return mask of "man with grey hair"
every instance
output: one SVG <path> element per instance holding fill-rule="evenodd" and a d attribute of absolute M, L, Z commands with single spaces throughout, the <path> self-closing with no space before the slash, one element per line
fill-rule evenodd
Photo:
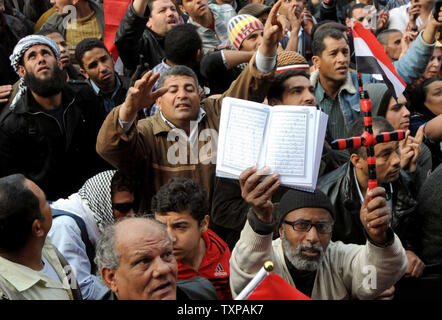
<path fill-rule="evenodd" d="M 399 239 L 390 228 L 391 211 L 385 198 L 385 189 L 379 187 L 367 192 L 360 211 L 360 220 L 367 235 L 366 245 L 345 244 L 331 241 L 335 213 L 330 200 L 318 189 L 312 193 L 291 189 L 284 194 L 279 205 L 279 215 L 274 217 L 271 196 L 280 187 L 279 174 L 269 175 L 262 181 L 264 171 L 248 168 L 240 175 L 240 183 L 243 197 L 251 206 L 247 219 L 240 238 L 232 252 L 230 263 L 230 283 L 233 297 L 238 295 L 262 267 L 265 261 L 271 259 L 274 263 L 274 272 L 312 299 L 375 299 L 397 282 L 405 272 L 407 265 L 406 255 Z M 275 226 L 279 227 L 280 239 L 272 240 Z"/>
<path fill-rule="evenodd" d="M 0 177 L 15 173 L 21 173 L 36 182 L 45 192 L 49 200 L 56 200 L 70 195 L 78 190 L 86 179 L 107 168 L 106 163 L 95 153 L 95 141 L 98 130 L 104 118 L 104 111 L 92 90 L 86 85 L 74 85 L 66 83 L 66 73 L 61 69 L 60 52 L 57 44 L 49 38 L 38 35 L 32 35 L 21 39 L 17 44 L 10 58 L 12 66 L 21 78 L 20 89 L 10 107 L 0 115 Z"/>
<path fill-rule="evenodd" d="M 95 260 L 99 274 L 111 291 L 102 300 L 177 300 L 193 298 L 200 299 L 217 299 L 215 290 L 208 280 L 200 277 L 195 281 L 182 283 L 182 287 L 178 287 L 177 280 L 178 266 L 173 253 L 173 244 L 172 240 L 163 224 L 150 217 L 127 217 L 116 224 L 107 226 L 100 236 L 97 246 Z"/>
<path fill-rule="evenodd" d="M 263 42 L 246 68 L 226 92 L 217 98 L 200 99 L 197 80 L 192 70 L 183 66 L 173 66 L 163 75 L 157 90 L 151 90 L 159 75 L 154 75 L 149 71 L 129 89 L 125 102 L 111 111 L 104 122 L 97 139 L 97 150 L 100 155 L 119 170 L 138 168 L 139 175 L 143 178 L 141 189 L 143 195 L 139 210 L 149 210 L 151 197 L 173 177 L 189 178 L 199 183 L 205 190 L 211 204 L 215 174 L 217 132 L 219 125 L 222 101 L 225 96 L 262 102 L 273 78 L 276 62 L 276 55 L 279 40 L 282 36 L 282 27 L 276 22 L 277 10 L 281 4 L 280 0 L 270 13 L 264 31 Z M 135 124 L 137 112 L 143 108 L 150 105 L 156 100 L 160 112 L 149 118 L 140 120 Z"/>

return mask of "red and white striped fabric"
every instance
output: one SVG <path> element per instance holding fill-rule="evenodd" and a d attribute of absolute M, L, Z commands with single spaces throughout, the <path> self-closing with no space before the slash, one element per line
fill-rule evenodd
<path fill-rule="evenodd" d="M 393 65 L 381 45 L 376 38 L 371 32 L 370 30 L 364 28 L 361 23 L 355 21 L 353 25 L 353 30 L 354 46 L 357 68 L 358 73 L 377 74 L 381 74 L 385 83 L 389 88 L 393 95 L 397 99 L 401 95 L 407 86 L 397 73 Z"/>

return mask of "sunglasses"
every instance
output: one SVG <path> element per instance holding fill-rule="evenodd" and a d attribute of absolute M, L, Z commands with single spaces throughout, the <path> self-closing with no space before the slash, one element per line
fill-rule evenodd
<path fill-rule="evenodd" d="M 132 209 L 134 208 L 134 202 L 126 202 L 124 203 L 112 203 L 112 209 L 119 211 L 123 213 L 127 213 Z"/>

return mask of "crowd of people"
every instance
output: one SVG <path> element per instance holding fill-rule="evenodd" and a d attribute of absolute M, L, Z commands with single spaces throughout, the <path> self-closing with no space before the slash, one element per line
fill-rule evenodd
<path fill-rule="evenodd" d="M 442 182 L 442 10 L 435 0 L 121 0 L 127 7 L 114 39 L 117 54 L 112 54 L 104 43 L 106 17 L 102 0 L 0 0 L 0 300 L 231 300 L 238 296 L 269 259 L 274 262 L 274 272 L 309 298 L 323 300 L 440 298 L 442 270 L 442 202 L 438 187 Z M 206 132 L 218 132 L 224 96 L 268 104 L 317 107 L 329 116 L 316 189 L 312 193 L 282 186 L 277 173 L 269 174 L 269 168 L 248 167 L 237 180 L 216 176 L 217 140 Z M 352 26 L 357 20 L 376 37 L 407 89 L 397 98 L 379 74 L 362 74 L 363 87 L 359 87 Z M 374 164 L 365 147 L 342 150 L 331 149 L 332 140 L 363 135 L 366 124 L 358 90 L 364 90 L 371 100 L 374 134 L 404 129 L 405 139 L 376 144 L 374 150 L 378 188 L 369 188 L 369 166 Z M 367 283 L 367 269 L 376 273 Z"/>

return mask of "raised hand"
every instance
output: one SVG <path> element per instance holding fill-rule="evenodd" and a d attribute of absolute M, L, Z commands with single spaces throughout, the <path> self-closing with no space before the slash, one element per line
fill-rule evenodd
<path fill-rule="evenodd" d="M 136 116 L 138 111 L 153 104 L 157 98 L 161 96 L 166 93 L 168 89 L 163 87 L 156 90 L 157 91 L 151 91 L 154 85 L 159 77 L 159 73 L 152 75 L 152 71 L 149 71 L 140 79 L 135 82 L 134 86 L 129 88 L 126 98 L 119 111 L 119 116 L 120 120 L 125 121 L 132 121 Z"/>
<path fill-rule="evenodd" d="M 261 45 L 259 50 L 262 55 L 268 57 L 272 57 L 276 55 L 277 51 L 278 44 L 281 40 L 283 35 L 283 28 L 277 18 L 277 14 L 282 3 L 282 0 L 280 0 L 275 4 L 274 4 L 270 12 L 264 28 L 262 45 Z"/>
<path fill-rule="evenodd" d="M 314 23 L 313 18 L 311 14 L 305 7 L 301 15 L 302 23 L 302 25 L 305 31 L 306 31 L 310 36 L 314 25 Z"/>
<path fill-rule="evenodd" d="M 381 10 L 377 21 L 377 24 L 376 28 L 377 32 L 381 31 L 382 30 L 387 26 L 389 18 L 389 12 L 385 10 Z"/>
<path fill-rule="evenodd" d="M 251 167 L 242 172 L 239 179 L 243 199 L 251 206 L 259 219 L 264 222 L 269 223 L 272 221 L 273 209 L 274 209 L 272 201 L 271 201 L 273 193 L 279 188 L 280 184 L 279 180 L 279 175 L 275 173 L 266 177 L 261 181 L 264 175 L 269 171 L 264 168 L 259 170 L 255 167 Z"/>
<path fill-rule="evenodd" d="M 360 219 L 367 233 L 371 240 L 378 244 L 384 244 L 387 240 L 387 231 L 390 226 L 391 216 L 391 210 L 389 207 L 385 197 L 385 189 L 381 187 L 377 187 L 366 192 L 365 198 L 360 210 Z"/>

